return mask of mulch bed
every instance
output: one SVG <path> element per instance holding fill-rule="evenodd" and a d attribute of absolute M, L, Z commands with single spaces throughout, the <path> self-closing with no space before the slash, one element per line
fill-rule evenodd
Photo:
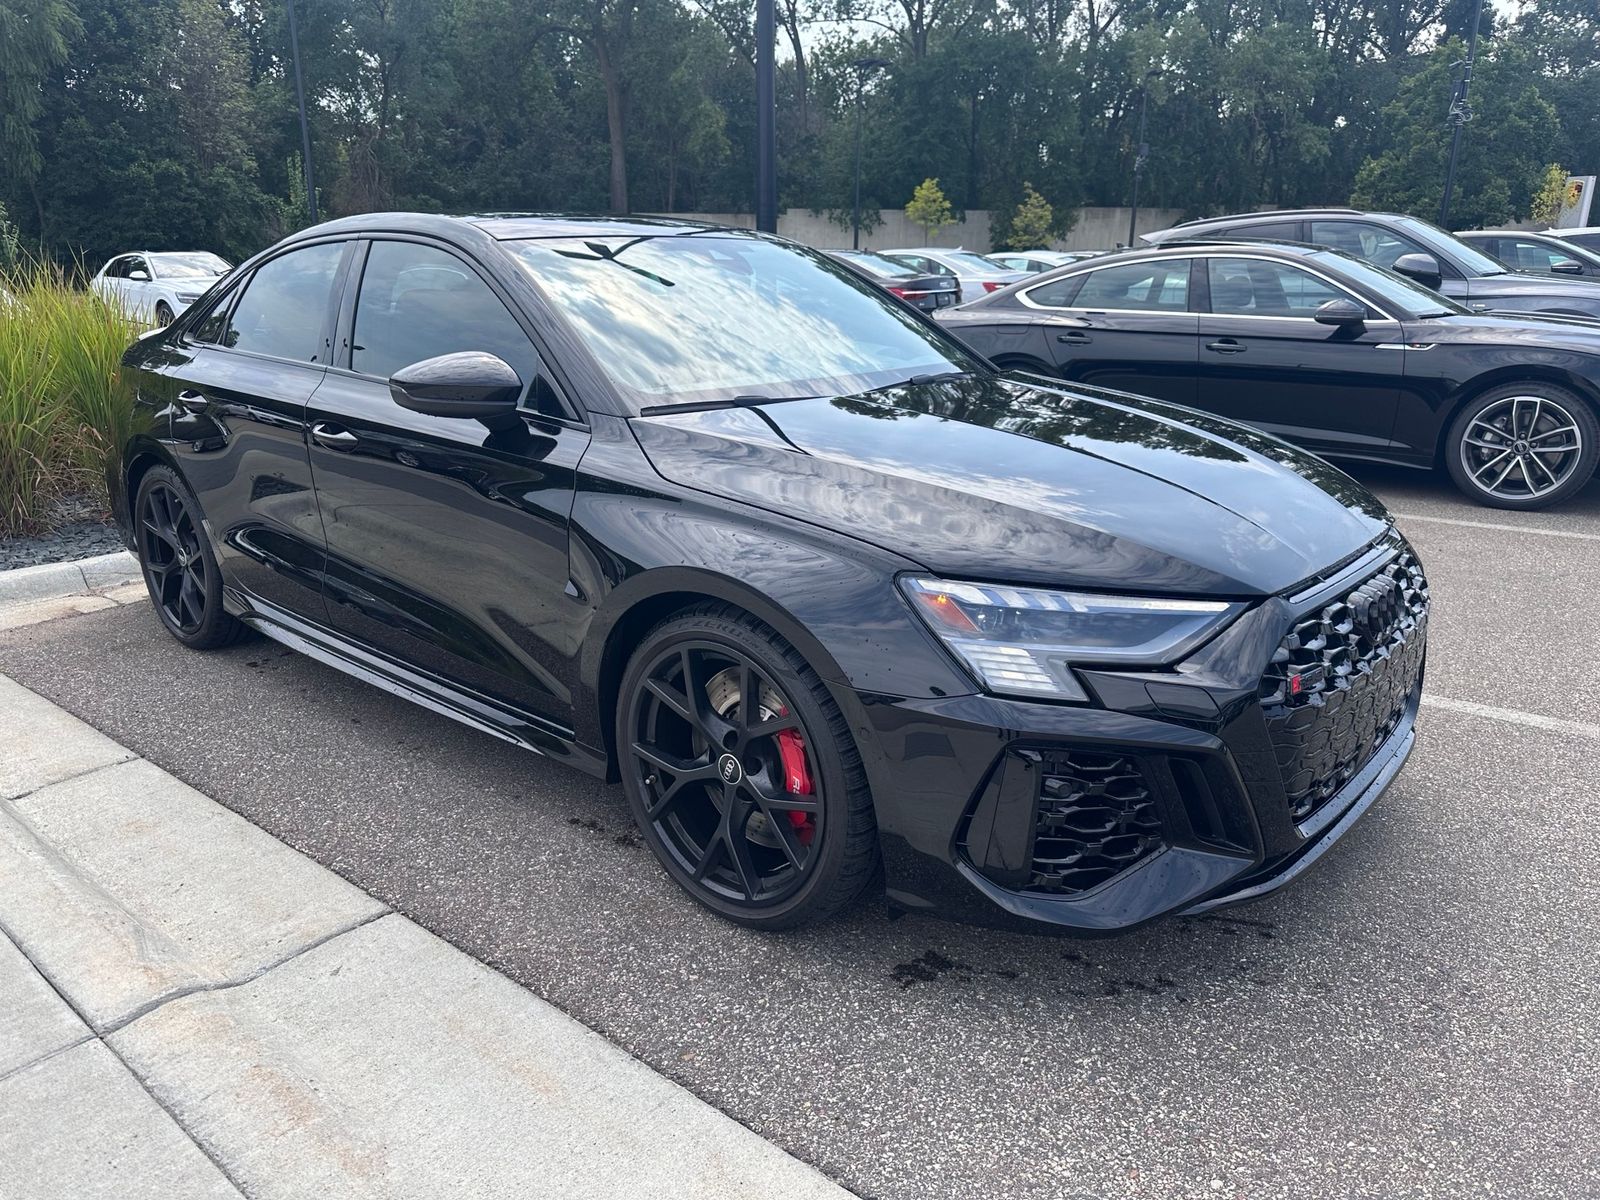
<path fill-rule="evenodd" d="M 125 549 L 102 503 L 89 496 L 69 496 L 55 503 L 46 517 L 44 533 L 25 536 L 0 536 L 0 570 L 82 559 Z"/>

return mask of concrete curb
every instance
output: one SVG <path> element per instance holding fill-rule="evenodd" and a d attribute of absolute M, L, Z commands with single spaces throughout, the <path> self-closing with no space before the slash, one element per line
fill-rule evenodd
<path fill-rule="evenodd" d="M 126 550 L 79 560 L 0 571 L 0 607 L 35 603 L 67 596 L 93 594 L 139 580 L 141 575 L 137 560 Z"/>

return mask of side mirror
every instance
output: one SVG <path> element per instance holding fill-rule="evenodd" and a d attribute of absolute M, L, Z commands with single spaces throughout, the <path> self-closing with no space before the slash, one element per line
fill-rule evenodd
<path fill-rule="evenodd" d="M 1395 272 L 1413 279 L 1431 289 L 1437 289 L 1442 282 L 1442 274 L 1439 262 L 1431 255 L 1420 253 L 1410 253 L 1399 256 L 1394 262 L 1392 268 Z"/>
<path fill-rule="evenodd" d="M 1367 320 L 1368 312 L 1365 306 L 1350 298 L 1335 298 L 1324 303 L 1316 309 L 1313 318 L 1317 323 L 1333 326 L 1349 326 L 1362 324 Z"/>
<path fill-rule="evenodd" d="M 134 269 L 128 274 L 129 281 L 146 282 L 150 281 L 151 277 L 149 273 L 142 269 Z"/>
<path fill-rule="evenodd" d="M 395 372 L 389 380 L 391 395 L 399 406 L 408 410 L 438 417 L 474 419 L 488 423 L 514 415 L 522 390 L 522 382 L 512 367 L 495 355 L 475 351 L 446 354 L 416 362 Z"/>
<path fill-rule="evenodd" d="M 1554 261 L 1549 266 L 1550 273 L 1562 275 L 1582 275 L 1584 271 L 1583 265 L 1577 260 L 1567 258 Z"/>

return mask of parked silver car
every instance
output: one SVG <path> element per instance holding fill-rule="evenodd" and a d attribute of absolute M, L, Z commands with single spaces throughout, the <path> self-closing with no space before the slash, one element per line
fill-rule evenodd
<path fill-rule="evenodd" d="M 986 255 L 988 259 L 1009 269 L 1034 274 L 1094 257 L 1109 252 L 1104 250 L 1057 251 L 1041 249 L 1022 251 L 1011 251 Z"/>
<path fill-rule="evenodd" d="M 139 252 L 119 256 L 110 260 L 90 281 L 90 286 L 107 301 L 121 308 L 130 319 L 145 324 L 168 325 L 232 267 L 227 261 L 209 252 Z"/>
<path fill-rule="evenodd" d="M 967 250 L 924 247 L 882 250 L 878 253 L 923 273 L 954 277 L 959 285 L 961 302 L 969 301 L 1027 278 L 1030 272 L 1007 269 L 988 257 Z"/>

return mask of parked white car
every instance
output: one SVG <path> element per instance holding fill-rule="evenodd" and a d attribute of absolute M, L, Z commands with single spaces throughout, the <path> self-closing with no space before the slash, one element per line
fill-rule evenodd
<path fill-rule="evenodd" d="M 90 286 L 107 301 L 117 305 L 132 321 L 159 326 L 168 325 L 232 267 L 225 260 L 209 252 L 138 252 L 118 256 L 110 260 L 92 279 Z"/>
<path fill-rule="evenodd" d="M 1025 251 L 1010 251 L 1002 253 L 992 253 L 984 257 L 1009 269 L 1035 274 L 1109 252 L 1101 250 L 1055 251 L 1044 249 Z"/>
<path fill-rule="evenodd" d="M 886 249 L 875 252 L 925 274 L 953 277 L 958 281 L 962 302 L 975 299 L 1028 277 L 1028 272 L 1011 270 L 977 253 L 961 249 L 924 248 Z"/>

